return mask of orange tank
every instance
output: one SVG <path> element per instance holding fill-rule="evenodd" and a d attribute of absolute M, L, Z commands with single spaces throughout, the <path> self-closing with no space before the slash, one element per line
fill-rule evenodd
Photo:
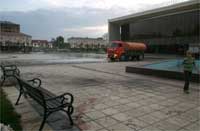
<path fill-rule="evenodd" d="M 125 42 L 125 49 L 128 50 L 132 50 L 141 51 L 145 51 L 147 48 L 145 44 L 144 43 L 130 42 Z"/>

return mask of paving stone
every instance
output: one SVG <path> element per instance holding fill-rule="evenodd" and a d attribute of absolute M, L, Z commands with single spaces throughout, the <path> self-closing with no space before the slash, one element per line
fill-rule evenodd
<path fill-rule="evenodd" d="M 100 131 L 109 131 L 106 129 L 99 129 L 101 130 L 97 130 Z"/>
<path fill-rule="evenodd" d="M 175 116 L 178 115 L 179 116 L 184 113 L 184 112 L 180 110 L 174 109 L 174 107 L 168 107 L 170 108 L 165 108 L 161 110 L 159 110 L 169 117 Z"/>
<path fill-rule="evenodd" d="M 77 126 L 79 127 L 81 131 L 96 131 L 102 129 L 103 129 L 103 127 L 93 121 L 89 122 L 83 123 Z"/>
<path fill-rule="evenodd" d="M 165 101 L 164 101 L 159 104 L 162 106 L 168 106 L 166 107 L 172 106 L 180 102 L 176 100 L 170 100 L 172 99 Z"/>
<path fill-rule="evenodd" d="M 123 123 L 134 130 L 138 130 L 143 128 L 147 126 L 148 124 L 143 121 L 136 119 L 130 119 L 127 121 L 123 122 Z"/>
<path fill-rule="evenodd" d="M 147 123 L 152 124 L 159 121 L 160 119 L 154 117 L 150 114 L 147 115 L 145 115 L 137 118 Z"/>
<path fill-rule="evenodd" d="M 87 116 L 92 119 L 94 120 L 105 116 L 106 115 L 99 111 L 92 111 L 94 112 L 86 113 L 86 117 Z"/>
<path fill-rule="evenodd" d="M 188 129 L 183 128 L 177 131 L 190 131 L 192 130 L 188 130 Z"/>
<path fill-rule="evenodd" d="M 120 104 L 117 100 L 113 101 L 109 100 L 105 100 L 107 101 L 103 104 L 106 104 L 108 106 L 113 106 L 120 105 Z"/>
<path fill-rule="evenodd" d="M 185 113 L 183 113 L 177 116 L 178 118 L 183 119 L 187 121 L 194 122 L 198 120 L 199 118 L 199 113 L 195 112 L 197 113 L 191 113 L 193 112 L 189 111 Z"/>
<path fill-rule="evenodd" d="M 189 124 L 191 122 L 184 119 L 180 119 L 180 118 L 175 116 L 175 117 L 168 118 L 167 121 L 168 121 L 173 124 L 180 125 L 182 127 L 183 127 Z"/>
<path fill-rule="evenodd" d="M 124 113 L 118 113 L 120 114 L 116 114 L 112 116 L 113 118 L 119 121 L 124 122 L 122 121 L 126 121 L 130 119 L 131 119 L 131 117 Z"/>
<path fill-rule="evenodd" d="M 154 124 L 156 127 L 162 130 L 167 131 L 175 131 L 182 128 L 180 127 L 182 126 L 173 124 L 171 122 L 164 120 L 166 121 L 161 121 L 157 123 Z"/>
<path fill-rule="evenodd" d="M 132 109 L 131 107 L 126 104 L 127 105 L 122 105 L 114 106 L 112 107 L 120 112 L 124 112 Z"/>
<path fill-rule="evenodd" d="M 104 104 L 101 103 L 96 105 L 93 107 L 97 110 L 100 110 L 108 108 L 108 106 Z"/>
<path fill-rule="evenodd" d="M 132 131 L 133 129 L 124 124 L 120 123 L 115 125 L 114 125 L 108 128 L 110 131 Z"/>
<path fill-rule="evenodd" d="M 108 117 L 104 117 L 97 120 L 94 122 L 98 123 L 104 127 L 109 127 L 113 125 L 118 123 L 118 121 L 116 121 L 116 120 L 112 118 L 107 116 Z"/>
<path fill-rule="evenodd" d="M 126 112 L 127 115 L 131 117 L 139 117 L 144 115 L 148 113 L 147 112 L 141 109 L 140 110 L 140 106 L 139 108 L 133 109 Z"/>
<path fill-rule="evenodd" d="M 37 123 L 27 123 L 27 124 L 23 126 L 23 130 L 28 131 L 34 131 L 39 130 L 40 124 L 42 123 L 38 122 L 35 122 Z M 44 131 L 53 131 L 51 127 L 47 124 L 45 124 L 43 128 Z"/>
<path fill-rule="evenodd" d="M 162 130 L 155 126 L 151 125 L 151 126 L 146 127 L 138 131 L 165 131 L 163 130 Z"/>
<path fill-rule="evenodd" d="M 141 105 L 136 102 L 132 102 L 127 104 L 126 105 L 132 108 L 137 108 L 141 106 Z"/>
<path fill-rule="evenodd" d="M 159 119 L 159 120 L 168 118 L 169 116 L 164 113 L 160 111 L 156 111 L 156 112 L 151 113 L 151 117 L 152 116 L 158 119 Z"/>
<path fill-rule="evenodd" d="M 149 105 L 149 107 L 155 110 L 161 110 L 166 107 L 160 105 L 156 103 L 154 104 Z"/>
<path fill-rule="evenodd" d="M 148 106 L 143 106 L 139 108 L 141 110 L 146 114 L 150 113 L 154 111 L 155 110 Z"/>
<path fill-rule="evenodd" d="M 186 127 L 185 128 L 191 131 L 199 131 L 200 129 L 200 125 L 197 121 L 196 123 L 194 123 Z"/>
<path fill-rule="evenodd" d="M 121 98 L 117 96 L 110 96 L 110 99 L 113 100 L 119 100 Z"/>
<path fill-rule="evenodd" d="M 122 104 L 126 104 L 132 102 L 130 100 L 126 99 L 119 99 L 118 101 Z"/>
<path fill-rule="evenodd" d="M 104 110 L 101 111 L 107 115 L 112 115 L 118 113 L 119 111 L 113 108 L 108 108 Z"/>

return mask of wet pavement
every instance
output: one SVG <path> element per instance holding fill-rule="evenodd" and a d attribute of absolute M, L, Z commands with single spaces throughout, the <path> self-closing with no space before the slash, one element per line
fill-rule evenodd
<path fill-rule="evenodd" d="M 32 53 L 26 54 L 20 53 L 12 54 L 14 53 L 7 54 L 9 53 L 2 54 L 4 53 L 0 53 L 0 64 L 15 64 L 19 66 L 25 66 L 40 65 L 65 64 L 85 63 L 100 63 L 105 62 L 107 61 L 106 56 L 106 54 L 85 53 L 50 53 L 38 52 L 36 53 Z"/>
<path fill-rule="evenodd" d="M 160 131 L 198 131 L 200 122 L 199 89 L 199 85 L 195 83 L 191 83 L 191 90 L 190 94 L 184 94 L 182 91 L 183 82 L 174 80 L 163 79 L 154 77 L 125 73 L 124 69 L 126 65 L 142 65 L 148 62 L 145 61 L 141 62 L 130 62 L 108 63 L 81 64 L 71 65 L 63 65 L 33 66 L 21 67 L 20 70 L 26 78 L 39 77 L 43 83 L 41 86 L 58 95 L 68 91 L 73 94 L 75 98 L 74 107 L 75 105 L 75 113 L 73 114 L 73 118 L 76 124 L 74 128 L 68 127 L 68 120 L 65 114 L 60 114 L 53 116 L 58 118 L 48 118 L 48 124 L 45 125 L 45 130 L 56 130 L 60 129 L 69 131 L 74 130 L 83 130 L 100 131 L 104 130 L 117 131 L 149 131 L 153 130 Z M 23 129 L 34 130 L 38 128 L 41 121 L 42 117 L 36 108 L 37 104 L 35 104 L 30 100 L 24 99 L 19 106 L 14 106 L 22 116 L 22 123 L 25 128 Z M 4 89 L 13 103 L 15 102 L 18 92 L 15 87 L 5 87 Z"/>
<path fill-rule="evenodd" d="M 58 95 L 68 91 L 73 94 L 75 98 L 74 104 L 75 110 L 73 118 L 75 125 L 72 129 L 68 124 L 68 119 L 66 115 L 61 113 L 56 114 L 48 119 L 48 123 L 45 126 L 44 130 L 61 130 L 72 131 L 76 130 L 91 131 L 199 131 L 200 127 L 200 115 L 199 117 L 200 109 L 199 84 L 195 83 L 191 83 L 190 88 L 191 86 L 190 94 L 184 94 L 182 90 L 183 86 L 183 81 L 174 80 L 142 75 L 136 74 L 130 74 L 125 72 L 125 66 L 140 66 L 152 62 L 152 60 L 144 60 L 146 61 L 135 62 L 94 63 L 82 64 L 66 64 L 25 66 L 19 67 L 22 73 L 22 77 L 26 79 L 37 77 L 42 80 L 42 87 Z M 18 106 L 14 106 L 17 112 L 22 115 L 22 124 L 25 130 L 38 130 L 42 117 L 38 105 L 34 103 L 31 99 L 25 99 L 24 97 Z M 19 92 L 14 86 L 3 88 L 13 104 L 16 100 Z"/>

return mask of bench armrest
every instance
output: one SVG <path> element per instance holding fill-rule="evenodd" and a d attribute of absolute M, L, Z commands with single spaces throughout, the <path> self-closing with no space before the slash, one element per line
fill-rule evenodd
<path fill-rule="evenodd" d="M 13 72 L 17 75 L 20 76 L 20 70 L 18 68 Z"/>
<path fill-rule="evenodd" d="M 20 75 L 20 71 L 17 67 L 16 65 L 1 65 L 1 68 L 4 73 L 4 75 L 10 75 L 8 76 L 13 75 L 18 75 L 19 76 Z"/>
<path fill-rule="evenodd" d="M 54 97 L 47 99 L 45 100 L 47 101 L 56 100 L 57 99 L 61 100 L 61 103 L 64 104 L 65 100 L 69 101 L 70 104 L 72 104 L 74 100 L 73 95 L 70 93 L 64 93 L 64 94 Z M 69 99 L 70 97 L 70 101 Z"/>
<path fill-rule="evenodd" d="M 30 80 L 26 80 L 29 82 L 35 87 L 40 87 L 41 85 L 41 80 L 38 78 L 34 78 Z"/>
<path fill-rule="evenodd" d="M 1 67 L 5 70 L 16 70 L 17 68 L 17 66 L 15 65 L 1 65 Z"/>

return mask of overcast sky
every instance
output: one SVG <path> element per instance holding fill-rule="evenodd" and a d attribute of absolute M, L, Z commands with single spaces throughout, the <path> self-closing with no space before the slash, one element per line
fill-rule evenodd
<path fill-rule="evenodd" d="M 59 35 L 63 35 L 66 39 L 69 37 L 100 37 L 107 32 L 107 23 L 108 19 L 109 19 L 129 14 L 163 6 L 179 2 L 188 1 L 186 0 L 0 0 L 0 20 L 4 20 L 11 21 L 15 22 L 21 25 L 21 31 L 30 35 L 35 39 L 50 39 Z"/>

